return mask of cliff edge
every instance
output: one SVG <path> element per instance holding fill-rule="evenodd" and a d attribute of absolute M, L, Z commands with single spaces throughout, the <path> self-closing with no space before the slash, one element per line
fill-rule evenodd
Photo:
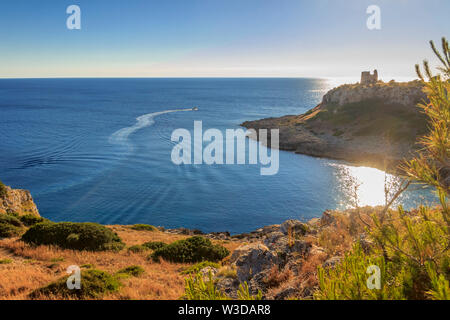
<path fill-rule="evenodd" d="M 37 208 L 29 191 L 25 190 L 17 189 L 13 189 L 7 186 L 4 186 L 0 181 L 0 214 L 12 213 L 16 213 L 21 216 L 26 215 L 40 216 Z"/>

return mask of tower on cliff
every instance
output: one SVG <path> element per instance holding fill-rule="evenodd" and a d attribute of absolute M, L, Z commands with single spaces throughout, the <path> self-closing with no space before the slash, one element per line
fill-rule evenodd
<path fill-rule="evenodd" d="M 363 71 L 361 74 L 361 84 L 375 84 L 378 80 L 378 73 L 376 69 L 375 69 L 372 75 L 370 71 Z"/>

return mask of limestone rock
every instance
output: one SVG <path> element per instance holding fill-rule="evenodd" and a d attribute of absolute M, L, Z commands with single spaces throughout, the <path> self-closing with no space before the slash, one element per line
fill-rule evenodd
<path fill-rule="evenodd" d="M 248 281 L 255 275 L 259 273 L 264 270 L 269 269 L 278 262 L 278 257 L 264 245 L 260 243 L 253 243 L 240 248 L 238 248 L 240 254 L 235 263 L 237 271 L 237 275 L 240 282 Z"/>
<path fill-rule="evenodd" d="M 216 278 L 216 288 L 221 292 L 225 294 L 229 297 L 233 299 L 237 299 L 238 298 L 237 293 L 238 292 L 240 283 L 237 279 L 229 278 L 226 277 Z"/>
<path fill-rule="evenodd" d="M 29 191 L 25 190 L 17 189 L 13 189 L 7 186 L 6 187 L 6 195 L 0 199 L 0 214 L 11 213 L 16 213 L 20 215 L 25 215 L 29 214 L 35 216 L 40 216 L 37 208 Z"/>
<path fill-rule="evenodd" d="M 280 229 L 280 231 L 286 235 L 289 233 L 287 232 L 293 232 L 294 235 L 299 235 L 303 236 L 304 235 L 308 232 L 309 228 L 310 227 L 306 224 L 298 220 L 290 219 L 292 220 L 288 220 L 281 224 Z"/>

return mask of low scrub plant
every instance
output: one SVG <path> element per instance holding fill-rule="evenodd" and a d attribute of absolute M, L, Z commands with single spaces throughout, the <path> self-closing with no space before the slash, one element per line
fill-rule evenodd
<path fill-rule="evenodd" d="M 144 243 L 141 245 L 146 248 L 151 250 L 155 250 L 163 248 L 163 247 L 167 246 L 167 244 L 163 242 L 159 241 L 152 241 Z"/>
<path fill-rule="evenodd" d="M 34 225 L 38 223 L 47 222 L 49 222 L 50 221 L 46 219 L 41 217 L 29 214 L 18 217 L 20 220 L 25 226 L 29 227 Z"/>
<path fill-rule="evenodd" d="M 10 259 L 0 259 L 0 265 L 3 264 L 11 264 L 12 262 L 12 260 Z"/>
<path fill-rule="evenodd" d="M 17 236 L 19 236 L 23 231 L 24 230 L 22 222 L 17 218 L 11 215 L 7 214 L 0 214 L 0 238 L 7 238 Z"/>
<path fill-rule="evenodd" d="M 137 224 L 130 226 L 131 229 L 139 231 L 155 231 L 159 230 L 154 226 L 145 224 Z"/>
<path fill-rule="evenodd" d="M 213 244 L 209 239 L 199 236 L 195 236 L 184 240 L 179 240 L 156 250 L 153 253 L 150 257 L 155 261 L 159 261 L 159 257 L 168 261 L 184 263 L 194 263 L 204 261 L 208 261 L 217 262 L 228 256 L 230 252 L 224 246 Z"/>
<path fill-rule="evenodd" d="M 130 246 L 128 249 L 129 252 L 138 253 L 144 252 L 150 250 L 150 249 L 142 245 L 132 245 L 134 246 Z"/>
<path fill-rule="evenodd" d="M 116 273 L 116 276 L 123 277 L 138 277 L 146 272 L 145 271 L 141 266 L 136 265 L 132 265 L 132 266 L 127 267 L 120 270 Z"/>
<path fill-rule="evenodd" d="M 79 223 L 63 222 L 59 223 L 46 222 L 40 223 L 33 226 L 22 236 L 22 240 L 27 243 L 35 245 L 55 245 L 65 249 L 82 250 L 94 251 L 113 250 L 121 250 L 125 245 L 121 240 L 118 235 L 106 227 L 95 223 Z"/>
<path fill-rule="evenodd" d="M 30 294 L 30 298 L 35 298 L 50 297 L 84 299 L 100 298 L 106 294 L 118 291 L 121 285 L 117 278 L 104 271 L 93 269 L 81 270 L 81 289 L 69 289 L 67 285 L 68 275 L 44 287 L 35 290 Z"/>

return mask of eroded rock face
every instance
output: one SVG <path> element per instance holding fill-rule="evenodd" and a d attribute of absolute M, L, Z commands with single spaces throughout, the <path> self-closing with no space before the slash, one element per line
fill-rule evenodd
<path fill-rule="evenodd" d="M 11 213 L 16 213 L 20 215 L 25 215 L 30 214 L 36 216 L 40 216 L 37 208 L 29 191 L 25 190 L 17 189 L 13 189 L 7 186 L 6 187 L 6 195 L 0 199 L 0 214 Z"/>
<path fill-rule="evenodd" d="M 237 259 L 235 263 L 237 271 L 238 280 L 241 282 L 249 281 L 252 277 L 265 270 L 269 269 L 278 262 L 278 258 L 274 252 L 270 251 L 268 247 L 260 243 L 253 243 L 239 248 L 241 253 Z"/>

